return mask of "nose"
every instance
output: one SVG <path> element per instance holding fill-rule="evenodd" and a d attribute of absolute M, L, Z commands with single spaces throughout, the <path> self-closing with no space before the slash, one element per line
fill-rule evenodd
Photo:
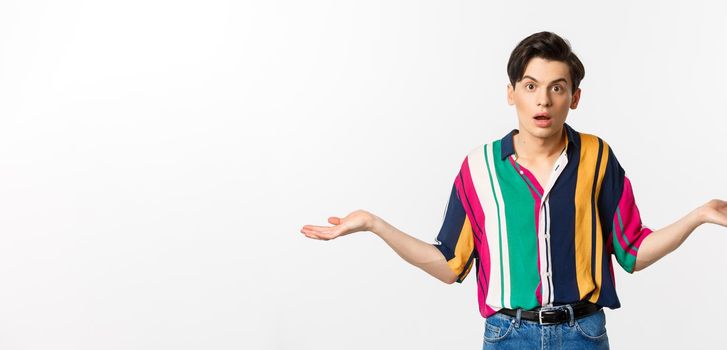
<path fill-rule="evenodd" d="M 547 90 L 545 89 L 541 89 L 537 96 L 537 102 L 538 106 L 546 106 L 544 107 L 550 106 L 551 102 L 551 100 Z"/>

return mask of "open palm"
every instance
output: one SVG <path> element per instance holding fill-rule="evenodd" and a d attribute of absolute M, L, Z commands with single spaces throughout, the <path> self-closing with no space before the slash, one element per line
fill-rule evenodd
<path fill-rule="evenodd" d="M 370 225 L 372 221 L 373 215 L 367 211 L 361 210 L 355 210 L 343 218 L 335 217 L 329 217 L 328 222 L 335 226 L 327 226 L 305 225 L 302 228 L 300 232 L 309 238 L 323 240 L 329 240 L 352 233 L 360 231 L 370 231 L 371 229 Z"/>
<path fill-rule="evenodd" d="M 703 206 L 703 215 L 706 222 L 712 223 L 727 227 L 727 201 L 716 199 L 711 200 Z"/>

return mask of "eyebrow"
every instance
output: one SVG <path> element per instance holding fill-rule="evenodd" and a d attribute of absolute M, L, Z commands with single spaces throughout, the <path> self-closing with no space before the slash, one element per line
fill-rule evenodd
<path fill-rule="evenodd" d="M 551 82 L 551 84 L 554 83 L 562 81 L 566 83 L 567 83 L 567 80 L 564 78 L 560 78 Z M 524 75 L 522 79 L 526 79 L 527 78 L 532 80 L 536 82 L 538 82 L 538 80 L 530 76 L 526 75 Z"/>

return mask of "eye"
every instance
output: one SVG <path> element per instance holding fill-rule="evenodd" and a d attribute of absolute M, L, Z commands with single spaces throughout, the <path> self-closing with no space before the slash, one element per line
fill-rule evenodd
<path fill-rule="evenodd" d="M 525 86 L 527 90 L 531 90 L 534 89 L 534 84 L 532 83 L 527 83 Z"/>
<path fill-rule="evenodd" d="M 557 93 L 559 93 L 563 92 L 563 88 L 559 85 L 555 85 L 554 87 L 553 85 L 553 91 Z"/>

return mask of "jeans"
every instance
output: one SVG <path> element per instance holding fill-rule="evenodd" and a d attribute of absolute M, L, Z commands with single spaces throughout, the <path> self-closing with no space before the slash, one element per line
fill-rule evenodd
<path fill-rule="evenodd" d="M 492 349 L 560 349 L 564 350 L 609 349 L 608 339 L 605 326 L 606 322 L 603 309 L 592 314 L 578 319 L 571 319 L 563 323 L 550 325 L 541 325 L 535 322 L 497 313 L 485 319 L 485 327 L 483 343 L 483 350 Z M 559 307 L 571 308 L 569 305 Z"/>

